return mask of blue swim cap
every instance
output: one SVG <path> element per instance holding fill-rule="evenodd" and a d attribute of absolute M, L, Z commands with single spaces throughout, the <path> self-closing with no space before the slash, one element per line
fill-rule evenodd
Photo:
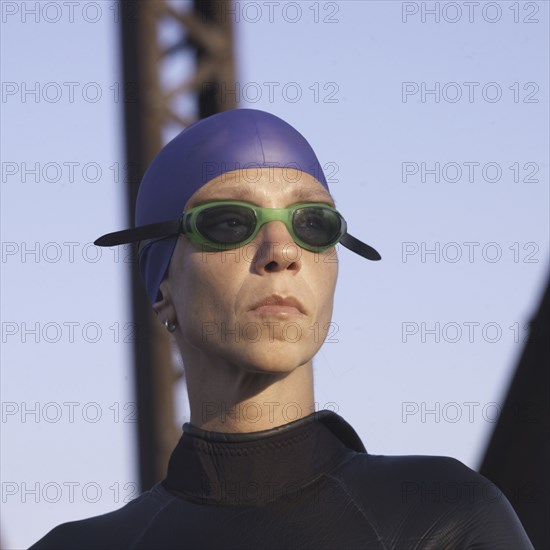
<path fill-rule="evenodd" d="M 140 185 L 136 208 L 136 226 L 177 218 L 182 214 L 185 204 L 200 187 L 224 173 L 245 168 L 293 167 L 312 175 L 328 190 L 328 186 L 323 171 L 313 150 L 304 137 L 289 124 L 272 114 L 258 110 L 246 109 L 236 109 L 217 114 L 190 125 L 160 151 L 147 170 Z M 139 257 L 139 267 L 151 304 L 159 299 L 159 287 L 167 272 L 177 239 L 173 237 L 151 243 L 142 250 Z"/>
<path fill-rule="evenodd" d="M 166 275 L 177 240 L 177 226 L 160 223 L 180 218 L 187 202 L 196 191 L 211 180 L 227 172 L 250 168 L 290 168 L 307 173 L 315 178 L 330 192 L 323 171 L 313 150 L 304 137 L 286 122 L 272 114 L 263 111 L 250 109 L 236 109 L 223 112 L 201 120 L 190 125 L 160 151 L 147 170 L 140 184 L 136 207 L 136 228 L 103 236 L 94 243 L 99 246 L 109 246 L 162 236 L 163 238 L 148 242 L 139 252 L 139 269 L 152 305 L 160 299 L 159 287 Z M 373 260 L 380 260 L 380 255 L 371 247 L 346 233 L 340 243 L 366 258 Z"/>

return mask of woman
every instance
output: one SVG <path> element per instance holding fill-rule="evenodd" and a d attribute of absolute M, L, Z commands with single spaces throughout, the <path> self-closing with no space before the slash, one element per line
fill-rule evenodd
<path fill-rule="evenodd" d="M 139 267 L 147 292 L 160 321 L 175 338 L 184 362 L 192 417 L 170 459 L 167 478 L 116 512 L 58 526 L 31 548 L 511 548 L 533 548 L 507 499 L 487 480 L 451 457 L 369 456 L 353 428 L 333 411 L 314 412 L 312 360 L 326 337 L 331 318 L 338 267 L 335 249 L 337 242 L 370 260 L 381 259 L 375 249 L 349 235 L 343 217 L 337 212 L 320 165 L 308 142 L 289 124 L 266 112 L 241 109 L 219 114 L 189 126 L 159 153 L 144 176 L 138 196 L 135 229 L 109 234 L 95 242 L 102 247 L 140 240 Z"/>

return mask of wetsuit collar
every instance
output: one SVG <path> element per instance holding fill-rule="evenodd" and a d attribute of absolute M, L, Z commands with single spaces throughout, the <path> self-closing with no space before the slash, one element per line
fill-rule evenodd
<path fill-rule="evenodd" d="M 170 459 L 167 476 L 163 483 L 164 487 L 171 492 L 192 501 L 222 505 L 256 505 L 265 503 L 290 493 L 296 494 L 301 489 L 344 461 L 355 452 L 366 452 L 360 439 L 353 428 L 340 415 L 328 410 L 323 410 L 276 428 L 252 433 L 225 433 L 205 431 L 187 422 L 183 427 L 184 432 Z"/>

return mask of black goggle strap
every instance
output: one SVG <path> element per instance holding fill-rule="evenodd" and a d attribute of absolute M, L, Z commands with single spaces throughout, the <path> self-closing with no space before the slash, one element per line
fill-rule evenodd
<path fill-rule="evenodd" d="M 160 238 L 164 238 L 177 235 L 182 232 L 182 224 L 181 219 L 164 222 L 149 224 L 135 228 L 115 232 L 104 235 L 96 240 L 94 243 L 97 246 L 107 247 L 130 243 L 140 241 Z"/>
<path fill-rule="evenodd" d="M 97 246 L 108 247 L 140 241 L 149 241 L 160 238 L 164 238 L 177 235 L 184 232 L 182 225 L 182 219 L 165 222 L 150 224 L 131 229 L 119 231 L 107 234 L 97 239 L 94 243 Z M 380 254 L 372 247 L 354 237 L 348 233 L 345 233 L 340 240 L 340 244 L 359 255 L 372 261 L 377 261 L 381 259 Z"/>
<path fill-rule="evenodd" d="M 381 255 L 372 247 L 354 237 L 348 233 L 345 233 L 341 239 L 340 244 L 359 255 L 365 258 L 370 260 L 375 261 L 381 260 Z"/>

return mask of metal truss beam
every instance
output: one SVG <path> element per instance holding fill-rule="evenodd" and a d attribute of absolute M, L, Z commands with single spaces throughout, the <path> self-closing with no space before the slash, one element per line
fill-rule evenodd
<path fill-rule="evenodd" d="M 123 63 L 124 118 L 126 142 L 126 159 L 128 168 L 127 213 L 129 224 L 133 221 L 139 183 L 148 165 L 165 142 L 194 121 L 223 110 L 236 107 L 235 102 L 220 95 L 220 85 L 232 90 L 235 86 L 232 29 L 230 16 L 231 2 L 227 0 L 184 2 L 172 2 L 161 0 L 131 1 L 122 0 L 120 4 L 121 40 Z M 131 266 L 131 298 L 136 334 L 134 351 L 136 399 L 138 412 L 138 445 L 140 486 L 145 491 L 165 476 L 168 459 L 181 433 L 181 428 L 175 424 L 175 386 L 179 379 L 184 382 L 183 371 L 174 359 L 176 355 L 166 332 L 154 315 L 139 277 L 137 266 Z"/>

